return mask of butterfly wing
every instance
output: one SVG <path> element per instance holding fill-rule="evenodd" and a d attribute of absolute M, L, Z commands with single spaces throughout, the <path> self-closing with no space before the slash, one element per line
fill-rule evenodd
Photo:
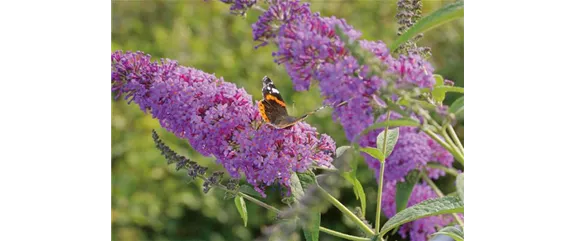
<path fill-rule="evenodd" d="M 263 89 L 262 87 L 263 100 L 259 101 L 258 105 L 259 109 L 261 115 L 265 121 L 275 125 L 278 125 L 283 122 L 289 117 L 287 112 L 286 105 L 282 97 L 277 89 L 271 79 L 266 76 L 263 79 Z"/>

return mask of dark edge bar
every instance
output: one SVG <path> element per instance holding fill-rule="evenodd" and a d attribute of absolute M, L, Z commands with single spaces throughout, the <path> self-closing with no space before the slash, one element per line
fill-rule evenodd
<path fill-rule="evenodd" d="M 111 201 L 110 188 L 111 170 L 112 164 L 111 155 L 110 118 L 111 112 L 110 108 L 111 96 L 110 71 L 110 56 L 111 34 L 111 24 L 112 14 L 111 0 L 104 0 L 104 241 L 108 241 L 111 240 L 111 209 L 110 211 Z"/>

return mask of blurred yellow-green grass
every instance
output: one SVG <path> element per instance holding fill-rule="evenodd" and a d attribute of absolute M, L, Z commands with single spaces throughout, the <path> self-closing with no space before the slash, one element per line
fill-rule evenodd
<path fill-rule="evenodd" d="M 163 140 L 177 151 L 214 170 L 222 169 L 209 157 L 202 157 L 192 150 L 187 142 L 162 129 L 157 121 L 141 111 L 136 104 L 129 105 L 122 99 L 112 101 L 112 240 L 252 240 L 258 237 L 263 226 L 272 223 L 274 215 L 248 202 L 249 224 L 245 228 L 232 200 L 223 200 L 223 192 L 215 190 L 203 195 L 200 182 L 189 180 L 184 173 L 175 172 L 174 166 L 168 166 L 154 145 L 150 130 L 155 129 Z M 245 18 L 232 15 L 228 11 L 229 6 L 218 1 L 191 0 L 187 1 L 112 1 L 112 50 L 141 51 L 152 55 L 153 59 L 166 58 L 177 60 L 180 64 L 193 67 L 218 76 L 243 88 L 257 99 L 261 98 L 261 78 L 266 75 L 272 78 L 284 97 L 290 104 L 289 111 L 296 114 L 315 109 L 323 102 L 315 85 L 307 92 L 295 92 L 283 66 L 277 65 L 270 54 L 276 49 L 271 45 L 254 50 L 256 43 L 252 41 L 251 27 L 261 12 L 251 9 Z M 362 33 L 365 40 L 382 40 L 389 45 L 395 39 L 397 26 L 394 20 L 396 9 L 395 1 L 325 1 L 310 1 L 312 10 L 320 12 L 322 16 L 334 16 L 344 19 Z M 463 65 L 463 20 L 458 20 L 428 32 L 418 44 L 432 48 L 431 61 L 435 67 L 435 72 L 455 81 L 457 86 L 464 86 Z M 333 137 L 339 146 L 348 143 L 340 125 L 332 121 L 330 110 L 326 109 L 309 118 L 307 122 Z M 331 209 L 322 216 L 322 226 L 343 232 L 360 235 L 359 231 L 336 210 Z M 373 220 L 376 195 L 376 186 L 372 172 L 363 163 L 357 175 L 364 184 L 368 199 L 367 218 Z M 340 200 L 349 206 L 360 206 L 350 187 L 342 190 Z M 424 1 L 423 16 L 452 1 Z M 268 203 L 277 206 L 281 205 L 279 192 L 270 193 Z M 449 190 L 450 177 L 437 182 Z M 338 239 L 321 233 L 320 241 Z M 455 96 L 447 96 L 446 104 L 453 101 Z"/>

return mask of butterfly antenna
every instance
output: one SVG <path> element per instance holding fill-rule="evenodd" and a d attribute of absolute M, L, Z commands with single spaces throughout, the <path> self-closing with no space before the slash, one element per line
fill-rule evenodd
<path fill-rule="evenodd" d="M 355 97 L 351 97 L 351 98 L 336 105 L 331 104 L 325 105 L 322 106 L 312 111 L 305 114 L 298 118 L 298 120 L 302 120 L 308 117 L 308 116 L 313 114 L 329 106 L 333 106 L 331 107 L 336 108 L 344 105 L 348 103 L 348 101 L 349 101 Z"/>
<path fill-rule="evenodd" d="M 346 104 L 348 104 L 349 101 L 355 98 L 354 96 L 336 105 L 335 108 L 338 107 L 342 106 Z"/>

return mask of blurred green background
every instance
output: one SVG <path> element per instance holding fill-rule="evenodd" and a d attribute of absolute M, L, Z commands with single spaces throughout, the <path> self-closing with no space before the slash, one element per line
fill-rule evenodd
<path fill-rule="evenodd" d="M 163 140 L 175 150 L 209 167 L 211 171 L 222 169 L 210 158 L 200 156 L 192 150 L 186 141 L 177 138 L 160 127 L 158 121 L 143 113 L 136 104 L 129 105 L 122 99 L 112 101 L 112 240 L 253 240 L 259 236 L 263 227 L 272 223 L 274 215 L 248 201 L 249 222 L 245 228 L 232 200 L 223 200 L 223 191 L 213 190 L 206 194 L 202 194 L 200 181 L 191 182 L 184 172 L 174 172 L 174 166 L 169 166 L 154 145 L 150 130 L 155 129 Z M 261 98 L 261 79 L 265 74 L 272 78 L 286 100 L 292 104 L 289 108 L 290 113 L 299 114 L 313 109 L 321 105 L 321 98 L 315 85 L 307 92 L 294 92 L 290 81 L 283 67 L 274 63 L 271 53 L 277 49 L 271 45 L 255 50 L 251 32 L 251 24 L 255 23 L 261 12 L 251 9 L 245 18 L 229 14 L 229 5 L 216 1 L 191 0 L 187 1 L 112 1 L 112 51 L 119 50 L 142 51 L 152 55 L 153 59 L 166 58 L 178 60 L 180 64 L 193 67 L 219 76 L 244 88 L 257 99 Z M 343 19 L 363 33 L 363 39 L 382 40 L 389 45 L 395 37 L 397 26 L 394 19 L 396 12 L 396 1 L 310 1 L 312 10 L 320 12 L 322 16 L 335 16 Z M 430 59 L 438 74 L 456 82 L 456 86 L 464 86 L 463 65 L 463 20 L 457 20 L 425 34 L 419 45 L 431 47 L 433 55 Z M 332 122 L 331 113 L 328 109 L 310 117 L 307 122 L 333 137 L 339 146 L 348 144 L 340 124 Z M 368 201 L 367 218 L 373 220 L 376 197 L 376 185 L 373 173 L 362 163 L 358 175 L 364 186 Z M 335 209 L 331 208 L 322 217 L 322 226 L 350 234 L 361 234 Z M 350 186 L 342 190 L 340 200 L 349 207 L 360 206 Z M 452 1 L 424 1 L 423 16 Z M 444 177 L 438 183 L 447 193 L 453 190 L 453 177 Z M 271 193 L 267 202 L 277 207 L 281 206 L 279 193 Z M 320 240 L 339 240 L 322 232 Z M 447 96 L 446 104 L 452 102 L 456 96 Z M 462 125 L 458 124 L 456 131 L 463 135 Z M 391 240 L 400 239 L 396 234 Z"/>

